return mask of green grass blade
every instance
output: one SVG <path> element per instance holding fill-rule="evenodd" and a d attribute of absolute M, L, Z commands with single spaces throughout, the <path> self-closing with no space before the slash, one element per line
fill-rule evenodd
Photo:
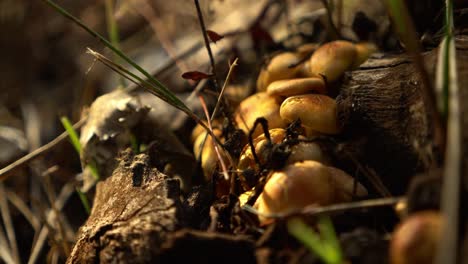
<path fill-rule="evenodd" d="M 136 63 L 128 57 L 111 43 L 98 33 L 91 29 L 74 16 L 61 7 L 50 0 L 42 0 L 61 14 L 75 23 L 97 39 L 121 58 L 126 62 L 136 69 L 147 78 L 152 85 L 153 86 L 147 87 L 155 90 L 155 95 L 166 101 L 172 105 L 177 105 L 180 110 L 184 109 L 184 112 L 188 113 L 189 112 L 193 114 L 190 115 L 194 115 L 189 108 L 167 88 L 161 83 L 142 68 Z"/>
<path fill-rule="evenodd" d="M 120 42 L 119 31 L 117 23 L 114 14 L 113 16 L 114 8 L 114 0 L 106 0 L 105 3 L 106 25 L 107 23 L 107 32 L 109 36 L 111 42 L 113 46 L 120 50 Z M 121 76 L 119 76 L 119 84 L 120 82 L 119 88 L 122 88 L 126 86 L 125 79 Z M 120 62 L 122 60 L 115 53 L 114 55 L 114 59 L 116 62 Z"/>
<path fill-rule="evenodd" d="M 61 122 L 68 134 L 71 142 L 78 154 L 80 154 L 82 149 L 81 144 L 79 140 L 79 138 L 76 132 L 73 128 L 73 126 L 67 117 L 61 117 Z"/>
<path fill-rule="evenodd" d="M 325 218 L 319 220 L 319 230 L 321 231 L 322 237 L 308 226 L 301 220 L 296 218 L 297 219 L 292 219 L 287 222 L 288 231 L 297 239 L 305 245 L 312 252 L 322 259 L 322 261 L 328 264 L 339 264 L 343 263 L 342 253 L 332 225 L 330 220 Z"/>
<path fill-rule="evenodd" d="M 91 163 L 86 166 L 89 168 L 89 169 L 92 176 L 98 181 L 100 180 L 100 175 L 99 175 L 97 167 L 94 162 Z"/>
<path fill-rule="evenodd" d="M 319 219 L 318 227 L 319 227 L 320 232 L 322 235 L 324 242 L 325 240 L 327 245 L 325 248 L 327 251 L 328 258 L 332 260 L 332 263 L 342 263 L 342 261 L 343 257 L 342 257 L 340 245 L 336 234 L 334 230 L 333 225 L 331 221 L 328 217 L 324 217 Z"/>
<path fill-rule="evenodd" d="M 88 215 L 90 214 L 91 210 L 91 208 L 88 200 L 85 194 L 86 193 L 81 192 L 77 187 L 76 190 L 76 191 L 79 196 L 80 199 L 82 203 L 84 208 Z"/>
<path fill-rule="evenodd" d="M 299 219 L 292 219 L 287 222 L 288 231 L 297 239 L 301 242 L 313 252 L 321 258 L 325 260 L 326 258 L 321 241 L 319 235 L 310 228 Z"/>
<path fill-rule="evenodd" d="M 437 84 L 443 87 L 438 87 L 439 92 L 442 88 L 446 96 L 444 104 L 447 109 L 447 146 L 445 152 L 443 179 L 441 198 L 441 212 L 444 218 L 444 222 L 442 234 L 434 263 L 438 264 L 447 263 L 457 263 L 457 259 L 459 255 L 460 205 L 460 195 L 462 183 L 462 162 L 463 156 L 462 119 L 458 81 L 455 41 L 453 37 L 454 24 L 453 23 L 453 4 L 451 0 L 447 0 L 446 5 L 445 36 L 440 48 L 437 76 Z M 443 70 L 439 69 L 443 66 Z"/>

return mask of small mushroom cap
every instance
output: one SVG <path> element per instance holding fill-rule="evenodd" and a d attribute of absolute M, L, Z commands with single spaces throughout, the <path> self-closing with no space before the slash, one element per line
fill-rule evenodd
<path fill-rule="evenodd" d="M 310 77 L 308 78 L 299 78 L 287 80 L 281 80 L 275 81 L 270 84 L 267 89 L 267 93 L 271 95 L 280 96 L 285 96 L 285 97 L 304 94 L 314 92 L 322 94 L 326 94 L 326 89 L 324 80 L 320 77 Z"/>
<path fill-rule="evenodd" d="M 356 56 L 351 67 L 352 69 L 356 69 L 370 57 L 370 55 L 378 50 L 377 46 L 375 44 L 368 42 L 361 42 L 356 44 L 355 43 L 356 55 Z"/>
<path fill-rule="evenodd" d="M 218 166 L 218 162 L 219 162 L 217 154 L 213 144 L 213 139 L 209 134 L 207 137 L 207 131 L 199 135 L 196 139 L 194 143 L 193 148 L 195 159 L 199 157 L 201 151 L 201 165 L 206 181 L 209 181 Z M 222 148 L 218 148 L 222 157 L 224 162 L 228 164 L 228 160 L 224 151 Z M 218 129 L 213 129 L 213 133 L 219 138 L 222 134 L 222 131 Z M 201 145 L 206 136 L 207 138 L 201 150 Z"/>
<path fill-rule="evenodd" d="M 336 170 L 341 171 L 338 169 L 326 166 L 316 161 L 307 160 L 303 162 L 298 162 L 287 166 L 281 171 L 273 172 L 256 202 L 254 206 L 261 214 L 286 214 L 303 208 L 310 205 L 328 205 L 333 203 L 350 201 L 351 197 L 341 194 L 341 192 L 352 193 L 353 189 L 353 178 L 348 175 L 344 172 L 338 174 Z M 365 188 L 358 183 L 357 186 L 357 194 L 362 193 L 366 193 Z M 266 217 L 260 217 L 260 223 L 265 224 L 271 222 Z"/>
<path fill-rule="evenodd" d="M 433 263 L 435 252 L 442 233 L 442 218 L 439 212 L 433 211 L 420 211 L 411 215 L 401 223 L 394 231 L 390 245 L 390 264 L 414 264 Z"/>
<path fill-rule="evenodd" d="M 346 70 L 350 69 L 351 66 L 354 61 L 356 54 L 356 50 L 353 43 L 346 41 L 339 40 L 327 43 L 318 48 L 315 52 L 310 59 L 310 69 L 312 74 L 318 74 L 322 75 L 326 77 L 327 82 L 334 82 L 338 80 Z"/>
<path fill-rule="evenodd" d="M 297 54 L 290 52 L 284 52 L 273 57 L 267 66 L 261 70 L 257 80 L 257 91 L 261 92 L 265 91 L 268 85 L 272 82 L 278 80 L 294 78 L 301 68 L 297 66 L 293 67 L 290 66 L 295 65 L 300 62 L 300 58 Z"/>
<path fill-rule="evenodd" d="M 312 160 L 320 162 L 323 164 L 328 164 L 328 160 L 321 148 L 320 145 L 314 142 L 301 142 L 291 147 L 291 152 L 285 164 L 292 164 L 303 161 L 308 160 Z"/>
<path fill-rule="evenodd" d="M 302 95 L 289 97 L 281 104 L 280 111 L 280 115 L 285 121 L 290 122 L 300 119 L 303 125 L 313 130 L 327 134 L 336 134 L 340 131 L 337 118 L 337 109 L 335 100 L 325 95 L 315 94 L 308 94 L 306 95 Z"/>
<path fill-rule="evenodd" d="M 269 129 L 274 128 L 282 128 L 286 126 L 286 122 L 280 117 L 279 110 L 281 102 L 280 98 L 275 96 L 270 95 L 265 92 L 260 92 L 262 93 L 257 93 L 247 98 L 241 102 L 234 115 L 235 120 L 239 128 L 243 130 L 247 135 L 252 128 L 257 118 L 264 117 L 268 122 Z M 261 126 L 258 126 L 253 134 L 253 137 L 257 137 L 259 135 L 263 132 Z"/>
<path fill-rule="evenodd" d="M 298 47 L 297 46 L 296 52 L 301 58 L 305 58 L 306 56 L 310 56 L 319 46 L 319 44 L 315 43 L 307 43 L 302 45 Z"/>
<path fill-rule="evenodd" d="M 198 124 L 193 128 L 191 136 L 191 143 L 193 144 L 202 133 L 205 133 L 206 135 L 206 129 L 202 126 L 199 124 Z M 218 129 L 221 130 L 222 128 L 222 121 L 219 119 L 215 119 L 211 124 L 213 129 L 218 130 Z M 207 125 L 206 121 L 201 121 L 206 125 Z"/>
<path fill-rule="evenodd" d="M 248 143 L 243 149 L 240 156 L 238 164 L 238 170 L 244 170 L 249 168 L 256 169 L 257 165 L 253 156 L 252 149 Z M 261 134 L 253 140 L 253 143 L 255 148 L 255 152 L 261 163 L 265 163 L 266 162 L 262 154 L 268 146 L 267 145 L 268 142 L 264 134 Z M 273 144 L 277 144 L 283 141 L 286 136 L 286 130 L 281 128 L 275 128 L 269 130 L 270 137 Z"/>

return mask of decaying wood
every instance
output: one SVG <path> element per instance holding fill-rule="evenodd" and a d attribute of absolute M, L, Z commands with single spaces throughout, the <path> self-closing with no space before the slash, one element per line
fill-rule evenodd
<path fill-rule="evenodd" d="M 181 206 L 178 181 L 171 179 L 149 166 L 149 157 L 144 154 L 134 156 L 129 152 L 125 152 L 112 176 L 99 183 L 96 188 L 96 194 L 91 214 L 85 224 L 80 229 L 77 241 L 67 263 L 148 263 L 160 253 L 160 246 L 168 233 L 175 231 L 181 224 L 183 217 Z"/>
<path fill-rule="evenodd" d="M 418 172 L 424 171 L 434 164 L 434 147 L 431 138 L 432 129 L 420 91 L 422 83 L 416 68 L 411 62 L 403 56 L 398 57 L 370 60 L 359 70 L 352 72 L 346 76 L 343 86 L 337 99 L 339 116 L 344 128 L 343 134 L 348 137 L 345 144 L 351 146 L 359 156 L 355 157 L 362 163 L 373 168 L 382 178 L 386 186 L 395 194 L 401 194 L 406 191 L 406 187 L 411 176 Z M 435 65 L 436 49 L 424 55 L 427 65 Z M 434 73 L 434 67 L 430 67 L 428 71 Z"/>

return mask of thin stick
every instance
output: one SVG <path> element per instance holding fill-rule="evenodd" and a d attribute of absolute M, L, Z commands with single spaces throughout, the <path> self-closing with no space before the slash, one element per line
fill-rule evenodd
<path fill-rule="evenodd" d="M 232 64 L 230 66 L 229 71 L 221 91 L 218 97 L 218 99 L 213 112 L 210 119 L 209 120 L 209 127 L 212 131 L 211 123 L 214 119 L 220 106 L 222 98 L 224 94 L 225 89 L 230 80 L 233 70 L 237 64 L 238 58 L 236 58 Z M 200 149 L 203 150 L 208 134 L 206 134 L 204 139 L 203 140 L 200 145 Z M 202 100 L 201 100 L 203 108 L 205 109 L 206 107 L 206 103 Z M 229 159 L 231 164 L 235 164 L 230 156 L 228 156 L 228 160 Z M 202 152 L 201 150 L 200 153 L 199 157 L 197 157 L 197 160 L 201 160 L 201 156 Z M 189 98 L 193 95 L 196 93 L 192 93 Z M 225 176 L 226 178 L 227 173 L 226 171 Z M 206 79 L 202 81 L 202 82 L 207 80 Z M 196 88 L 194 92 L 197 90 Z"/>
<path fill-rule="evenodd" d="M 202 12 L 198 0 L 194 0 L 200 25 L 202 32 L 202 34 L 204 38 L 205 46 L 207 50 L 212 68 L 212 71 L 214 83 L 216 89 L 219 93 L 219 85 L 217 79 L 215 61 L 212 52 L 207 34 L 205 25 Z"/>
<path fill-rule="evenodd" d="M 40 221 L 37 216 L 33 214 L 33 213 L 25 202 L 14 192 L 7 189 L 5 191 L 7 199 L 12 203 L 25 218 L 28 221 L 35 231 L 38 231 L 40 227 Z"/>
<path fill-rule="evenodd" d="M 336 204 L 334 205 L 318 207 L 315 205 L 308 206 L 301 210 L 296 210 L 296 211 L 284 214 L 269 214 L 261 213 L 252 207 L 248 205 L 244 205 L 242 208 L 245 210 L 263 217 L 276 219 L 281 218 L 286 218 L 301 215 L 314 216 L 334 214 L 350 211 L 366 209 L 375 207 L 390 206 L 394 205 L 401 201 L 405 201 L 405 197 L 392 197 L 390 198 L 384 198 L 367 200 L 355 202 Z"/>
<path fill-rule="evenodd" d="M 63 215 L 61 212 L 55 205 L 56 196 L 51 183 L 50 176 L 53 173 L 58 170 L 58 166 L 56 165 L 43 172 L 41 178 L 44 190 L 51 205 L 51 209 L 55 213 L 57 220 L 56 222 L 59 233 L 62 239 L 61 241 L 61 245 L 65 256 L 67 256 L 71 253 L 70 247 L 67 242 L 63 224 L 64 223 L 63 219 Z"/>
<path fill-rule="evenodd" d="M 0 182 L 0 209 L 5 230 L 7 235 L 10 248 L 11 250 L 13 260 L 14 259 L 15 263 L 20 263 L 19 253 L 17 243 L 14 227 L 12 220 L 8 203 L 5 193 L 5 188 L 2 182 Z"/>
<path fill-rule="evenodd" d="M 219 150 L 218 145 L 216 140 L 213 140 L 212 143 L 222 168 L 222 170 L 225 180 L 229 180 L 229 176 L 227 172 L 227 168 L 221 155 Z M 200 94 L 199 98 L 206 117 L 207 119 L 208 126 L 212 133 L 214 135 L 213 131 L 209 114 L 206 105 L 205 101 L 201 95 Z M 202 148 L 200 152 L 204 151 L 203 150 L 203 145 Z"/>
<path fill-rule="evenodd" d="M 26 155 L 0 170 L 0 182 L 5 180 L 11 176 L 11 172 L 25 165 L 29 162 L 52 150 L 54 147 L 63 141 L 68 138 L 68 133 L 65 131 L 48 143 L 30 153 Z M 86 116 L 73 125 L 73 129 L 78 129 L 86 122 Z"/>
<path fill-rule="evenodd" d="M 11 254 L 11 251 L 8 245 L 8 243 L 6 237 L 2 228 L 0 228 L 0 257 L 8 264 L 15 264 L 15 260 L 14 262 L 13 257 Z"/>
<path fill-rule="evenodd" d="M 220 93 L 218 97 L 218 99 L 212 114 L 211 116 L 211 120 L 212 122 L 217 113 L 221 104 L 222 99 L 225 91 L 225 89 L 230 80 L 231 76 L 232 73 L 235 67 L 237 66 L 238 58 L 235 58 L 235 59 L 231 65 L 230 66 L 227 76 Z"/>
<path fill-rule="evenodd" d="M 33 245 L 30 256 L 29 257 L 28 264 L 32 264 L 37 262 L 37 259 L 49 233 L 49 229 L 47 224 L 44 225 L 38 235 L 37 239 Z M 67 183 L 62 189 L 59 195 L 54 203 L 55 207 L 59 210 L 62 210 L 68 200 L 75 190 L 73 183 Z M 47 213 L 46 222 L 52 222 L 56 216 L 55 212 L 52 210 Z"/>

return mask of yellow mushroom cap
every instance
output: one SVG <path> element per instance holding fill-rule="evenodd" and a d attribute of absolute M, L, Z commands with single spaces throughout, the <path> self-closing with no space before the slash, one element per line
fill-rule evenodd
<path fill-rule="evenodd" d="M 286 122 L 280 117 L 279 110 L 281 102 L 280 98 L 270 95 L 265 92 L 260 92 L 262 93 L 257 93 L 247 98 L 241 102 L 234 115 L 235 120 L 239 128 L 243 130 L 247 135 L 253 127 L 255 120 L 260 117 L 263 117 L 268 120 L 268 124 L 269 128 L 282 128 L 286 126 Z M 253 134 L 253 137 L 260 135 L 263 131 L 261 127 L 262 126 L 258 126 Z"/>
<path fill-rule="evenodd" d="M 243 149 L 240 156 L 238 164 L 238 169 L 242 171 L 248 168 L 255 169 L 257 165 L 253 156 L 252 149 L 248 143 Z M 254 148 L 258 158 L 259 158 L 260 162 L 264 163 L 266 162 L 263 158 L 262 154 L 268 146 L 267 145 L 267 140 L 264 134 L 261 134 L 253 140 Z M 277 144 L 282 142 L 286 136 L 286 130 L 281 128 L 275 128 L 269 130 L 270 138 L 273 144 Z"/>
<path fill-rule="evenodd" d="M 300 70 L 298 66 L 292 68 L 291 65 L 295 65 L 300 62 L 300 58 L 297 54 L 290 52 L 284 52 L 273 57 L 270 61 L 266 67 L 261 70 L 257 80 L 257 91 L 261 92 L 265 91 L 268 85 L 273 81 L 285 79 L 294 78 Z"/>
<path fill-rule="evenodd" d="M 370 55 L 378 50 L 377 46 L 375 44 L 368 42 L 361 42 L 356 44 L 355 43 L 356 55 L 356 56 L 351 67 L 352 69 L 356 69 L 370 57 Z"/>
<path fill-rule="evenodd" d="M 217 154 L 213 144 L 213 139 L 209 134 L 208 137 L 206 132 L 199 134 L 194 143 L 193 148 L 195 158 L 199 157 L 201 151 L 201 165 L 206 181 L 209 181 L 218 166 L 218 162 L 219 162 Z M 228 164 L 228 160 L 225 153 L 223 149 L 219 147 L 220 154 L 226 164 Z M 219 138 L 222 134 L 222 131 L 218 129 L 213 129 L 213 133 Z M 203 146 L 203 149 L 201 149 L 201 145 L 205 139 L 205 136 L 206 140 Z"/>
<path fill-rule="evenodd" d="M 340 173 L 339 177 L 334 177 L 338 174 L 334 171 L 339 169 L 326 166 L 316 161 L 307 160 L 303 162 L 297 162 L 291 165 L 286 166 L 282 171 L 273 172 L 256 202 L 254 206 L 260 213 L 260 219 L 261 224 L 266 224 L 270 222 L 268 218 L 262 217 L 261 215 L 276 214 L 286 214 L 303 208 L 310 205 L 328 205 L 334 203 L 350 201 L 350 197 L 340 194 L 344 191 L 348 193 L 353 191 L 353 184 L 354 180 L 344 172 Z M 365 188 L 357 183 L 357 194 L 367 194 Z"/>
<path fill-rule="evenodd" d="M 346 70 L 350 69 L 356 55 L 356 49 L 353 43 L 346 41 L 339 40 L 327 43 L 318 48 L 315 52 L 310 59 L 310 63 L 309 67 L 312 74 L 320 74 L 326 77 L 327 82 L 334 82 L 338 80 Z"/>
<path fill-rule="evenodd" d="M 312 142 L 299 142 L 298 144 L 291 147 L 291 152 L 287 160 L 286 159 L 286 164 L 293 164 L 297 162 L 308 160 L 312 160 L 320 162 L 324 164 L 329 163 L 319 144 Z"/>
<path fill-rule="evenodd" d="M 309 93 L 312 92 L 316 92 L 322 94 L 326 94 L 326 89 L 324 80 L 320 77 L 311 77 L 307 78 L 299 78 L 287 80 L 280 80 L 272 82 L 267 88 L 267 93 L 271 95 L 280 96 L 291 96 Z"/>
<path fill-rule="evenodd" d="M 320 46 L 316 43 L 307 43 L 302 45 L 298 47 L 297 46 L 296 52 L 301 58 L 305 58 L 308 54 L 309 56 Z"/>
<path fill-rule="evenodd" d="M 193 144 L 199 136 L 203 133 L 207 134 L 206 133 L 206 129 L 202 126 L 199 124 L 197 124 L 193 129 L 191 135 L 191 143 Z M 222 128 L 222 122 L 220 119 L 216 119 L 212 121 L 211 125 L 214 130 L 221 130 Z M 207 123 L 206 121 L 201 121 L 206 125 L 207 127 Z"/>
<path fill-rule="evenodd" d="M 289 122 L 300 119 L 303 125 L 313 130 L 327 134 L 337 134 L 340 130 L 338 125 L 336 104 L 335 100 L 325 95 L 315 94 L 309 94 L 303 95 L 288 97 L 280 106 L 280 117 Z"/>
<path fill-rule="evenodd" d="M 400 224 L 394 231 L 390 245 L 390 264 L 418 264 L 433 263 L 433 260 L 438 242 L 441 236 L 442 220 L 440 213 L 433 211 L 420 211 L 411 215 Z"/>

